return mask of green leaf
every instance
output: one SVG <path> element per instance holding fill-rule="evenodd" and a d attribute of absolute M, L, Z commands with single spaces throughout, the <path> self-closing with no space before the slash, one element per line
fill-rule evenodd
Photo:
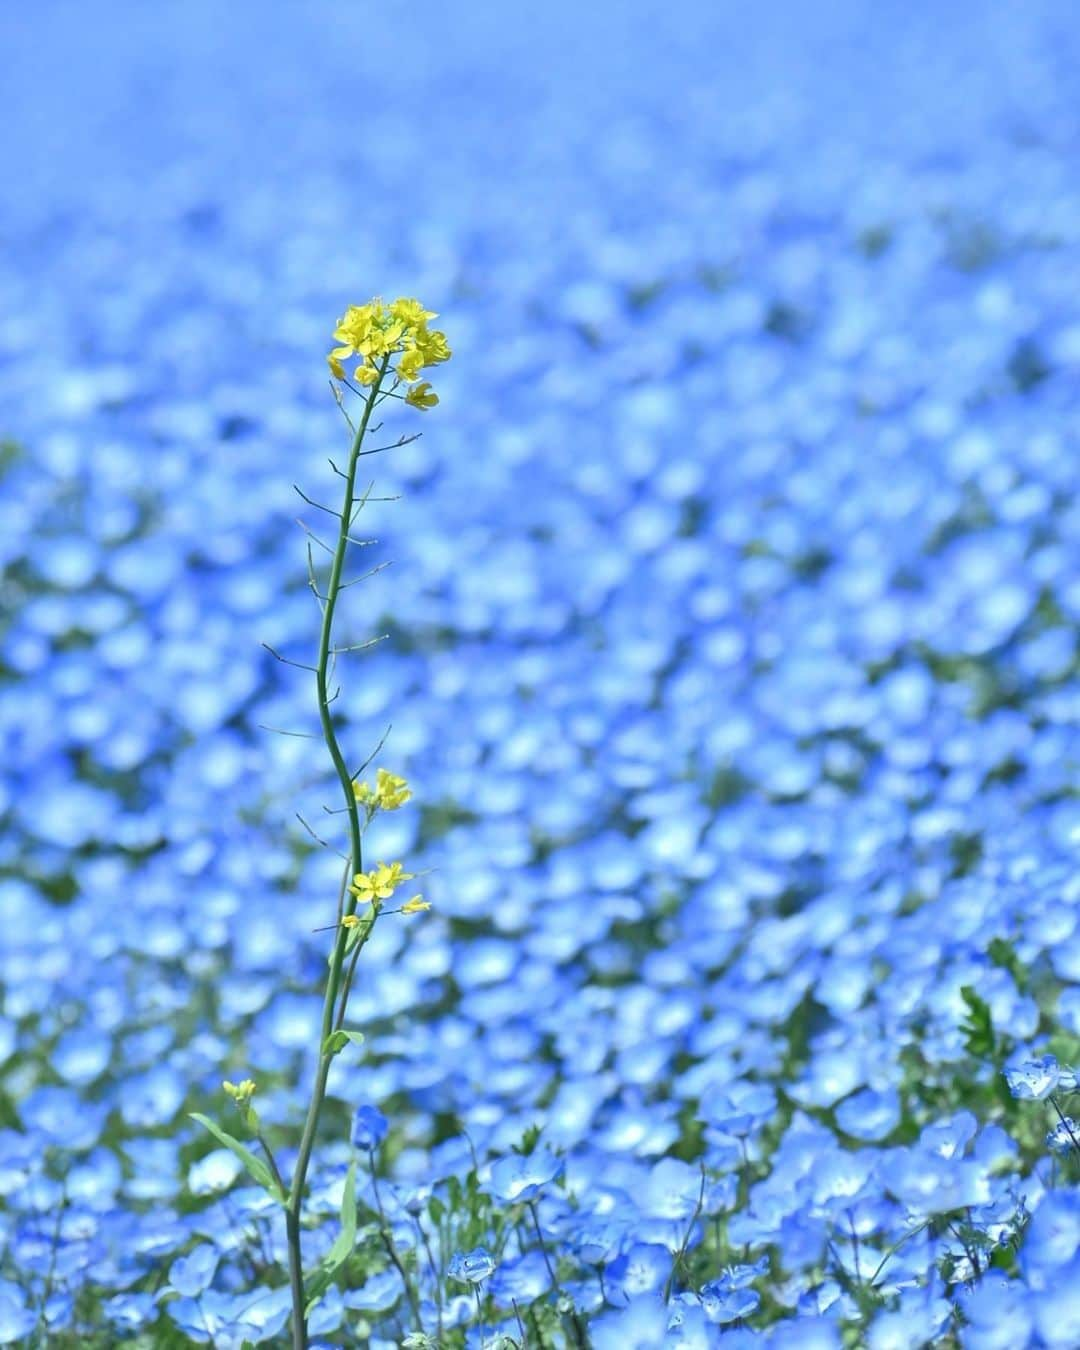
<path fill-rule="evenodd" d="M 446 1213 L 446 1209 L 439 1197 L 432 1195 L 428 1204 L 428 1213 L 431 1220 L 436 1226 L 440 1225 L 442 1220 Z"/>
<path fill-rule="evenodd" d="M 535 1150 L 541 1135 L 542 1127 L 534 1123 L 525 1129 L 520 1145 L 512 1145 L 513 1152 L 523 1156 L 530 1156 Z"/>
<path fill-rule="evenodd" d="M 990 942 L 988 948 L 988 955 L 994 965 L 1009 971 L 1021 992 L 1026 990 L 1028 979 L 1026 970 L 1013 945 L 1007 940 L 997 937 Z"/>
<path fill-rule="evenodd" d="M 996 1044 L 990 1008 L 971 986 L 963 986 L 959 992 L 968 1010 L 967 1015 L 960 1027 L 965 1039 L 965 1047 L 970 1054 L 979 1058 L 990 1057 L 994 1055 Z"/>
<path fill-rule="evenodd" d="M 229 1134 L 208 1117 L 199 1113 L 190 1113 L 190 1117 L 203 1126 L 221 1143 L 237 1156 L 253 1179 L 281 1204 L 286 1203 L 286 1197 L 275 1181 L 268 1166 L 239 1141 Z"/>
<path fill-rule="evenodd" d="M 319 1299 L 332 1282 L 334 1276 L 356 1248 L 357 1218 L 355 1191 L 356 1167 L 355 1161 L 350 1164 L 345 1184 L 341 1212 L 341 1231 L 328 1253 L 312 1276 L 305 1278 L 305 1291 L 308 1297 L 304 1316 L 310 1316 Z"/>
<path fill-rule="evenodd" d="M 324 1055 L 334 1055 L 340 1052 L 346 1044 L 362 1045 L 364 1041 L 364 1035 L 359 1031 L 344 1029 L 338 1029 L 331 1033 L 323 1043 L 322 1051 Z"/>

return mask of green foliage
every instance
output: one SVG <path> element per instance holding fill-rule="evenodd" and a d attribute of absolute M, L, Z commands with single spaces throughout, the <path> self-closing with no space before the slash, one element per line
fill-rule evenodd
<path fill-rule="evenodd" d="M 997 1056 L 997 1045 L 989 1006 L 979 996 L 971 986 L 963 986 L 960 993 L 968 1011 L 961 1026 L 966 1050 L 975 1058 L 995 1060 Z"/>
<path fill-rule="evenodd" d="M 342 1028 L 334 1031 L 328 1036 L 323 1044 L 322 1051 L 324 1055 L 337 1055 L 347 1044 L 362 1045 L 365 1039 L 361 1032 Z"/>
<path fill-rule="evenodd" d="M 200 1113 L 190 1113 L 191 1118 L 208 1130 L 219 1142 L 232 1151 L 242 1163 L 250 1176 L 280 1204 L 286 1204 L 286 1196 L 275 1180 L 269 1167 L 244 1145 L 206 1116 Z"/>
<path fill-rule="evenodd" d="M 307 1300 L 305 1313 L 308 1317 L 337 1274 L 355 1249 L 357 1232 L 356 1181 L 356 1166 L 355 1161 L 349 1167 L 344 1189 L 341 1214 L 341 1230 L 327 1255 L 313 1274 L 305 1277 L 305 1292 Z"/>
<path fill-rule="evenodd" d="M 1006 970 L 1011 974 L 1020 992 L 1026 991 L 1029 982 L 1028 973 L 1018 956 L 1012 943 L 999 937 L 992 940 L 987 949 L 989 958 L 994 965 Z"/>
<path fill-rule="evenodd" d="M 513 1151 L 522 1156 L 530 1156 L 535 1150 L 542 1132 L 542 1127 L 536 1124 L 531 1124 L 524 1132 L 520 1144 L 513 1145 Z"/>

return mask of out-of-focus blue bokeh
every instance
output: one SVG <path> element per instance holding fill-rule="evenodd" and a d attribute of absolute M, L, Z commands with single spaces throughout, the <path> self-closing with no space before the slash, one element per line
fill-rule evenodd
<path fill-rule="evenodd" d="M 288 1302 L 258 1294 L 237 1251 L 236 1224 L 262 1223 L 264 1251 L 282 1259 L 279 1227 L 185 1113 L 223 1108 L 219 1080 L 255 1076 L 266 1127 L 293 1139 L 318 1044 L 319 992 L 340 862 L 303 832 L 297 812 L 332 836 L 334 792 L 318 742 L 262 729 L 313 730 L 313 689 L 259 644 L 310 660 L 317 625 L 296 517 L 320 524 L 291 486 L 331 501 L 345 429 L 327 389 L 324 355 L 345 305 L 406 293 L 438 312 L 454 351 L 433 413 L 387 416 L 388 434 L 423 427 L 423 439 L 380 460 L 364 528 L 393 567 L 345 594 L 343 640 L 391 635 L 344 672 L 344 739 L 359 762 L 393 723 L 380 763 L 410 777 L 416 801 L 373 827 L 373 857 L 405 857 L 423 877 L 432 915 L 379 922 L 353 1002 L 368 1043 L 336 1061 L 330 1097 L 344 1127 L 319 1155 L 312 1205 L 336 1214 L 356 1107 L 386 1110 L 402 1243 L 419 1241 L 410 1214 L 479 1158 L 481 1189 L 497 1207 L 531 1199 L 596 1345 L 800 1345 L 898 1345 L 1075 1346 L 1076 1255 L 1052 1237 L 1078 1223 L 1075 1164 L 1045 1157 L 1044 1083 L 1009 1103 L 1000 1068 L 1080 1048 L 1078 717 L 1080 309 L 1080 35 L 1072 3 L 605 3 L 360 5 L 39 2 L 0 10 L 0 994 L 0 1344 L 52 1330 L 59 1345 L 273 1342 Z M 398 1345 L 410 1315 L 390 1270 L 328 1300 L 312 1325 L 335 1344 Z M 512 1306 L 550 1298 L 548 1268 L 525 1228 L 498 1252 L 486 1322 L 515 1335 Z M 482 1248 L 444 1254 L 456 1270 L 489 1270 Z M 530 1125 L 542 1126 L 540 1153 L 512 1153 Z M 151 1297 L 166 1267 L 175 1302 Z M 476 1309 L 452 1282 L 462 1326 Z"/>

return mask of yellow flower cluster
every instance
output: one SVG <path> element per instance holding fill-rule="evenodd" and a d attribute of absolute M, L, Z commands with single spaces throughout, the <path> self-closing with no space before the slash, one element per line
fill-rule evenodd
<path fill-rule="evenodd" d="M 221 1084 L 225 1093 L 236 1102 L 237 1106 L 242 1109 L 248 1106 L 252 1097 L 256 1090 L 256 1083 L 250 1079 L 244 1079 L 239 1085 L 226 1080 Z"/>
<path fill-rule="evenodd" d="M 397 885 L 406 880 L 412 879 L 414 874 L 405 873 L 401 862 L 395 862 L 390 864 L 380 863 L 369 872 L 359 872 L 354 875 L 349 891 L 362 903 L 376 904 L 391 897 Z"/>
<path fill-rule="evenodd" d="M 428 321 L 438 315 L 424 309 L 417 299 L 402 297 L 387 304 L 377 297 L 365 305 L 350 306 L 333 332 L 338 344 L 327 357 L 333 376 L 344 381 L 346 377 L 343 361 L 354 356 L 362 358 L 352 377 L 361 387 L 378 383 L 385 362 L 397 354 L 397 366 L 391 368 L 399 381 L 409 386 L 404 400 L 412 406 L 427 410 L 439 402 L 428 381 L 421 379 L 421 371 L 449 359 L 452 354 L 443 331 L 428 328 Z"/>
<path fill-rule="evenodd" d="M 359 872 L 354 875 L 348 891 L 361 903 L 377 907 L 385 900 L 390 898 L 399 884 L 413 878 L 415 874 L 404 872 L 402 862 L 380 863 L 369 872 Z M 419 894 L 412 897 L 401 906 L 401 913 L 412 914 L 431 907 Z M 354 915 L 345 918 L 342 922 L 347 927 L 355 927 L 362 921 Z"/>
<path fill-rule="evenodd" d="M 366 807 L 372 813 L 376 810 L 392 811 L 397 809 L 411 799 L 412 792 L 404 778 L 390 773 L 381 767 L 377 772 L 375 789 L 365 781 L 353 783 L 353 793 L 358 803 Z"/>

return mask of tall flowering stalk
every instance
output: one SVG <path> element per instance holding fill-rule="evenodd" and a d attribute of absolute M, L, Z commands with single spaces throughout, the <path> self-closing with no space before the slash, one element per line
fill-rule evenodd
<path fill-rule="evenodd" d="M 398 861 L 363 870 L 363 832 L 377 812 L 399 809 L 412 795 L 404 779 L 379 768 L 373 787 L 350 769 L 338 737 L 330 686 L 336 658 L 351 649 L 335 646 L 334 623 L 340 592 L 350 583 L 343 580 L 350 547 L 360 544 L 350 533 L 371 492 L 356 489 L 360 457 L 394 447 L 367 445 L 374 412 L 391 398 L 423 411 L 439 402 L 423 372 L 451 357 L 444 333 L 427 325 L 435 316 L 414 299 L 400 298 L 386 305 L 378 298 L 360 306 L 350 306 L 333 334 L 338 344 L 328 355 L 334 394 L 353 432 L 345 469 L 330 464 L 345 483 L 340 510 L 329 512 L 340 522 L 334 546 L 317 541 L 332 556 L 323 591 L 310 544 L 308 548 L 309 583 L 322 612 L 316 664 L 305 668 L 313 672 L 322 735 L 341 788 L 348 830 L 348 850 L 326 983 L 316 1073 L 291 1181 L 287 1185 L 250 1101 L 256 1086 L 251 1079 L 223 1085 L 265 1155 L 266 1162 L 205 1116 L 194 1117 L 238 1155 L 250 1174 L 284 1207 L 289 1261 L 293 1350 L 307 1350 L 307 1315 L 351 1253 L 356 1231 L 355 1168 L 350 1168 L 343 1201 L 341 1235 L 317 1270 L 305 1276 L 302 1260 L 302 1214 L 308 1173 L 334 1056 L 347 1044 L 362 1037 L 345 1026 L 349 997 L 359 957 L 381 913 L 413 914 L 429 907 L 419 894 L 388 910 L 385 905 L 411 876 Z M 358 422 L 349 418 L 342 387 L 361 400 Z M 344 365 L 356 359 L 351 380 Z M 401 446 L 416 436 L 402 436 L 394 445 Z"/>

